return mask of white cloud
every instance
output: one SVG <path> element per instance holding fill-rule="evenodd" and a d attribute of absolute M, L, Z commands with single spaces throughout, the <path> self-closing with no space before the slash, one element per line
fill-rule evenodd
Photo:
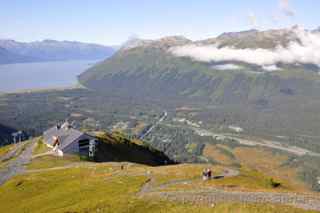
<path fill-rule="evenodd" d="M 283 13 L 285 15 L 291 17 L 295 16 L 295 11 L 291 8 L 289 0 L 279 0 L 279 5 L 280 9 Z"/>
<path fill-rule="evenodd" d="M 320 34 L 308 32 L 302 29 L 297 29 L 291 30 L 299 39 L 301 43 L 293 42 L 289 43 L 287 47 L 278 46 L 277 48 L 271 50 L 269 49 L 238 49 L 231 47 L 218 48 L 218 47 L 211 45 L 207 46 L 191 45 L 174 47 L 170 49 L 173 54 L 179 57 L 190 57 L 195 60 L 207 62 L 216 61 L 214 62 L 227 61 L 240 61 L 248 63 L 262 66 L 266 66 L 275 65 L 278 63 L 285 63 L 289 64 L 302 63 L 307 63 L 314 64 L 320 66 Z"/>
<path fill-rule="evenodd" d="M 221 64 L 223 65 L 218 65 L 212 66 L 213 69 L 224 70 L 236 70 L 241 68 L 242 67 L 234 64 Z"/>
<path fill-rule="evenodd" d="M 276 65 L 266 65 L 262 67 L 264 70 L 272 72 L 273 71 L 278 71 L 280 68 Z"/>

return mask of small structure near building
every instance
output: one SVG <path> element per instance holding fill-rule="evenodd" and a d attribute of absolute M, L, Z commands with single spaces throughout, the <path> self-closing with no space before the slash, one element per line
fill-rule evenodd
<path fill-rule="evenodd" d="M 74 153 L 78 153 L 83 156 L 94 157 L 96 149 L 97 139 L 93 136 L 87 134 L 75 129 L 67 122 L 62 125 L 57 125 L 49 129 L 43 133 L 44 142 L 47 146 L 51 148 L 56 152 L 58 156 L 63 156 L 64 153 L 68 153 L 70 154 Z"/>
<path fill-rule="evenodd" d="M 26 133 L 22 131 L 16 131 L 18 132 L 14 132 L 11 134 L 13 138 L 13 142 L 14 144 L 17 143 L 21 142 L 28 139 L 28 137 Z"/>

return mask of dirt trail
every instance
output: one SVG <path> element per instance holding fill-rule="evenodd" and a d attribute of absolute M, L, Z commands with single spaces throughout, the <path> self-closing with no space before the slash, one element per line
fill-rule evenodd
<path fill-rule="evenodd" d="M 137 194 L 140 197 L 142 197 L 149 194 L 149 193 L 158 192 L 171 186 L 178 184 L 189 184 L 191 183 L 198 178 L 189 179 L 185 179 L 173 180 L 166 183 L 155 186 L 154 187 L 155 179 L 150 173 L 148 176 L 149 177 L 145 183 Z M 227 168 L 218 176 L 212 177 L 214 178 L 231 177 L 239 175 L 239 171 L 233 169 Z"/>
<path fill-rule="evenodd" d="M 172 181 L 156 186 L 154 186 L 155 179 L 150 176 L 137 195 L 142 198 L 144 197 L 149 198 L 159 197 L 163 199 L 169 200 L 174 202 L 191 203 L 195 205 L 201 205 L 212 206 L 216 203 L 228 202 L 249 203 L 266 203 L 288 205 L 308 210 L 313 210 L 320 211 L 320 196 L 303 194 L 289 193 L 263 192 L 251 192 L 231 191 L 227 191 L 222 189 L 218 189 L 212 188 L 206 190 L 202 189 L 175 191 L 165 191 L 165 189 L 171 186 L 178 184 L 191 184 L 195 179 L 176 180 Z M 240 173 L 237 171 L 232 169 L 228 169 L 218 178 L 237 176 Z"/>
<path fill-rule="evenodd" d="M 17 159 L 12 159 L 4 169 L 0 170 L 0 185 L 4 184 L 7 180 L 16 175 L 21 174 L 25 172 L 25 165 L 29 163 L 31 159 L 33 149 L 34 149 L 36 145 L 36 141 L 34 139 L 33 141 L 26 145 L 26 144 L 22 144 L 21 146 L 26 146 L 24 150 L 15 158 Z M 17 151 L 18 150 L 14 151 L 17 152 Z"/>
<path fill-rule="evenodd" d="M 3 162 L 8 160 L 14 157 L 18 152 L 25 144 L 26 143 L 22 142 L 20 143 L 19 143 L 15 145 L 14 146 L 12 150 L 11 150 L 3 156 L 0 157 L 0 161 Z"/>
<path fill-rule="evenodd" d="M 283 193 L 261 192 L 249 192 L 227 191 L 215 189 L 209 190 L 202 190 L 186 191 L 164 192 L 151 192 L 146 196 L 159 196 L 168 200 L 178 202 L 189 202 L 193 204 L 200 205 L 206 205 L 210 206 L 213 204 L 221 202 L 229 202 L 252 203 L 269 203 L 276 204 L 289 205 L 308 210 L 313 210 L 320 211 L 320 198 L 312 195 L 300 195 L 292 193 Z"/>
<path fill-rule="evenodd" d="M 169 187 L 178 184 L 190 184 L 195 180 L 199 179 L 198 177 L 193 179 L 188 179 L 176 180 L 170 181 L 166 183 L 159 185 L 155 188 L 154 189 L 158 191 Z M 234 169 L 226 168 L 225 167 L 224 171 L 217 176 L 214 176 L 213 179 L 218 179 L 228 177 L 232 177 L 237 176 L 239 175 L 239 171 Z"/>
<path fill-rule="evenodd" d="M 53 155 L 57 154 L 53 151 L 49 151 L 47 152 L 34 155 L 32 155 L 32 159 L 44 156 Z"/>
<path fill-rule="evenodd" d="M 177 184 L 192 184 L 195 179 L 187 179 L 173 180 L 163 184 L 156 185 L 156 180 L 152 173 L 148 174 L 137 174 L 137 176 L 146 175 L 148 179 L 137 194 L 138 197 L 143 198 L 161 198 L 175 202 L 190 203 L 197 205 L 213 206 L 217 203 L 229 202 L 246 203 L 266 203 L 288 205 L 303 209 L 310 210 L 320 211 L 320 196 L 305 194 L 288 193 L 266 192 L 254 192 L 232 191 L 228 191 L 216 188 L 202 189 L 171 191 L 164 191 L 168 188 Z M 86 167 L 95 166 L 94 164 L 81 162 L 83 163 L 74 163 L 64 166 L 45 169 L 33 170 L 27 171 L 28 173 L 50 171 L 79 167 Z M 226 168 L 220 175 L 215 177 L 216 178 L 233 177 L 239 175 L 239 171 Z M 121 175 L 127 175 L 126 171 L 117 170 L 113 173 L 113 177 Z M 30 144 L 28 148 L 30 154 L 29 158 L 31 158 L 32 148 Z M 26 155 L 26 150 L 22 153 Z M 21 170 L 21 164 L 18 166 Z M 20 169 L 17 173 L 21 173 Z"/>

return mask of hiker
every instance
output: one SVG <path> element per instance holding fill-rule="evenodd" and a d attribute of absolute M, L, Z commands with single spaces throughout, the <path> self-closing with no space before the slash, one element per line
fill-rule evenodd
<path fill-rule="evenodd" d="M 208 180 L 212 178 L 212 171 L 208 168 L 207 168 L 203 170 L 202 175 L 202 179 L 205 180 L 203 181 Z"/>
<path fill-rule="evenodd" d="M 208 169 L 207 172 L 208 179 L 211 179 L 212 177 L 212 173 L 211 169 Z"/>
<path fill-rule="evenodd" d="M 204 181 L 207 180 L 207 171 L 205 168 L 202 173 L 202 178 Z"/>

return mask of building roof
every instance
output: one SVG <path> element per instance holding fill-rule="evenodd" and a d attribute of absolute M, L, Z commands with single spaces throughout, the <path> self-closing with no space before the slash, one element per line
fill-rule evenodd
<path fill-rule="evenodd" d="M 43 135 L 45 142 L 46 143 L 52 146 L 53 146 L 54 140 L 54 136 L 58 137 L 60 142 L 59 149 L 63 149 L 69 145 L 74 142 L 79 138 L 84 135 L 90 137 L 92 136 L 90 136 L 69 126 L 68 124 L 64 124 L 59 128 L 56 126 L 53 127 L 44 132 Z"/>

